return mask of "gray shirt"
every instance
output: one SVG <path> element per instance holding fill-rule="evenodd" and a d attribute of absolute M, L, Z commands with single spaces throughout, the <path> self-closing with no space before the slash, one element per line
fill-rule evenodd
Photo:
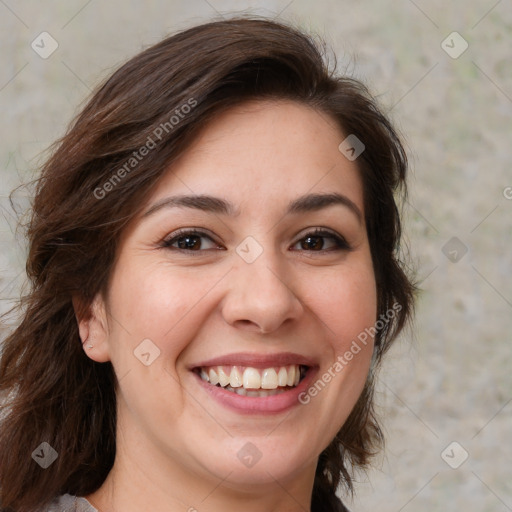
<path fill-rule="evenodd" d="M 66 494 L 56 499 L 50 506 L 50 508 L 45 511 L 40 512 L 100 512 L 90 504 L 85 498 L 73 496 Z M 349 511 L 345 508 L 344 510 Z"/>
<path fill-rule="evenodd" d="M 98 512 L 85 498 L 73 496 L 66 494 L 54 500 L 50 506 L 45 512 Z"/>

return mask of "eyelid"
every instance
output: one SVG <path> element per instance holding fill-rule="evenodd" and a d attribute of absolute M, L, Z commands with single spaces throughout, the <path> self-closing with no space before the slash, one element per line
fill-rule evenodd
<path fill-rule="evenodd" d="M 297 237 L 297 241 L 302 239 L 309 235 L 331 235 L 335 237 L 343 238 L 343 236 L 333 230 L 329 228 L 318 226 L 312 226 L 304 229 L 301 232 Z"/>

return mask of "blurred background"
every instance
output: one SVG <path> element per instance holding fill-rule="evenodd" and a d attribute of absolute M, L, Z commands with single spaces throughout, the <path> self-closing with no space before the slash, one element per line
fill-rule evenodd
<path fill-rule="evenodd" d="M 131 56 L 169 34 L 207 20 L 240 13 L 251 13 L 289 21 L 323 38 L 337 55 L 339 70 L 364 80 L 401 132 L 409 152 L 411 166 L 410 195 L 404 207 L 404 219 L 412 263 L 422 287 L 414 328 L 401 336 L 382 368 L 377 397 L 387 441 L 386 449 L 368 473 L 359 475 L 354 501 L 347 501 L 354 512 L 493 511 L 512 511 L 512 54 L 512 1 L 494 0 L 397 0 L 391 1 L 299 0 L 237 1 L 233 0 L 59 1 L 0 0 L 0 107 L 1 115 L 0 164 L 0 312 L 6 311 L 24 283 L 24 238 L 15 232 L 17 217 L 27 210 L 30 192 L 25 188 L 16 189 L 12 205 L 7 195 L 19 185 L 35 177 L 49 145 L 65 133 L 66 127 L 96 84 Z M 0 336 L 5 336 L 9 325 L 0 325 Z"/>

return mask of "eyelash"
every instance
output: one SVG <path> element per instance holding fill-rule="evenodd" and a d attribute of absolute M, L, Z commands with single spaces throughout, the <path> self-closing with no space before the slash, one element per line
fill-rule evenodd
<path fill-rule="evenodd" d="M 197 250 L 189 249 L 184 249 L 176 247 L 172 247 L 172 245 L 182 238 L 191 237 L 205 237 L 215 243 L 211 236 L 202 231 L 194 229 L 182 229 L 172 234 L 170 238 L 164 239 L 161 243 L 161 247 L 164 248 L 178 251 L 196 256 L 205 251 L 206 250 L 213 250 L 211 249 L 201 249 Z M 337 251 L 349 251 L 353 249 L 344 238 L 325 229 L 317 228 L 312 231 L 307 233 L 300 239 L 294 243 L 294 245 L 307 239 L 308 238 L 328 238 L 334 241 L 336 247 L 329 249 L 321 249 L 318 251 L 303 249 L 307 252 L 322 253 Z"/>

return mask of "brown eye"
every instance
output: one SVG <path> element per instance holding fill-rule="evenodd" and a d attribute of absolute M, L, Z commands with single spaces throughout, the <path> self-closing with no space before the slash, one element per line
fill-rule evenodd
<path fill-rule="evenodd" d="M 322 237 L 316 236 L 309 236 L 305 238 L 304 238 L 302 242 L 302 248 L 306 250 L 315 250 L 319 249 L 319 250 L 323 249 L 324 243 L 324 241 Z"/>
<path fill-rule="evenodd" d="M 323 252 L 341 250 L 350 250 L 350 247 L 344 238 L 331 232 L 319 229 L 309 233 L 294 245 L 300 245 L 301 250 L 316 252 Z"/>
<path fill-rule="evenodd" d="M 215 243 L 209 235 L 199 231 L 191 231 L 184 230 L 177 233 L 175 233 L 169 238 L 162 242 L 162 247 L 170 249 L 175 249 L 184 251 L 197 252 L 210 249 L 219 248 L 219 245 Z"/>
<path fill-rule="evenodd" d="M 196 235 L 190 235 L 188 236 L 184 236 L 177 239 L 176 240 L 178 248 L 182 249 L 191 250 L 201 249 L 201 238 Z"/>

